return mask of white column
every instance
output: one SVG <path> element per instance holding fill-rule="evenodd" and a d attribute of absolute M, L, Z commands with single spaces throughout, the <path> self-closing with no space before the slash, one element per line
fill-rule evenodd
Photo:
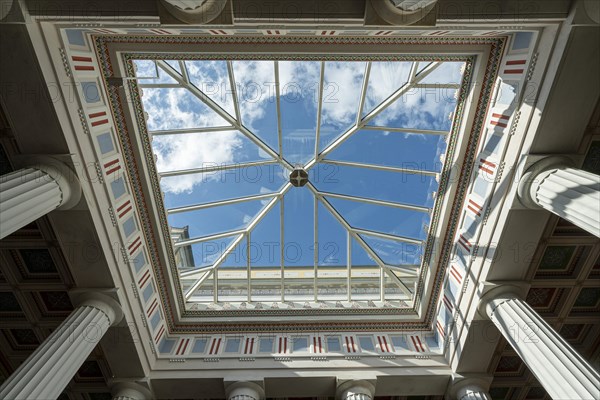
<path fill-rule="evenodd" d="M 122 311 L 118 303 L 106 295 L 95 293 L 91 293 L 80 296 L 79 304 L 70 315 L 19 367 L 0 388 L 0 399 L 56 399 L 62 392 L 111 325 L 118 323 L 123 317 Z"/>
<path fill-rule="evenodd" d="M 236 382 L 228 386 L 226 390 L 227 398 L 229 400 L 265 400 L 265 394 L 263 388 L 259 385 L 257 383 L 244 381 L 239 381 L 241 382 Z"/>
<path fill-rule="evenodd" d="M 347 381 L 340 384 L 337 389 L 337 393 L 336 398 L 342 400 L 373 400 L 375 393 L 375 389 L 374 385 L 369 382 L 361 380 L 353 380 L 351 381 Z"/>
<path fill-rule="evenodd" d="M 113 385 L 111 392 L 113 396 L 113 400 L 150 400 L 152 397 L 149 390 L 138 384 L 134 382 L 118 382 Z"/>
<path fill-rule="evenodd" d="M 457 400 L 491 400 L 491 398 L 487 391 L 484 387 L 490 386 L 486 385 L 484 381 L 480 379 L 474 379 L 466 378 L 468 379 L 463 379 L 453 384 L 450 397 Z"/>
<path fill-rule="evenodd" d="M 79 200 L 81 196 L 81 188 L 75 174 L 65 165 L 61 163 L 52 163 L 54 164 L 24 168 L 0 177 L 0 240 L 15 231 L 58 208 L 65 209 L 73 207 Z"/>
<path fill-rule="evenodd" d="M 519 184 L 519 198 L 524 205 L 531 208 L 543 208 L 567 220 L 600 238 L 600 176 L 572 167 L 572 162 L 567 157 L 553 156 L 543 159 L 532 165 L 525 173 Z"/>
<path fill-rule="evenodd" d="M 528 305 L 525 301 L 521 300 L 511 287 L 502 286 L 492 290 L 483 297 L 480 304 L 480 313 L 485 313 L 492 321 L 553 399 L 591 400 L 596 399 L 600 391 L 600 375 Z"/>

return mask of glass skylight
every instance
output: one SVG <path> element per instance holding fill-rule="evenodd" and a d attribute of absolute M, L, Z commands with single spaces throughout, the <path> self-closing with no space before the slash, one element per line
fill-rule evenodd
<path fill-rule="evenodd" d="M 418 280 L 447 145 L 456 109 L 455 95 L 461 86 L 464 62 L 378 61 L 134 60 L 162 191 L 183 297 L 197 308 L 259 309 L 267 306 L 325 308 L 354 307 L 410 307 Z M 306 178 L 291 184 L 290 176 Z"/>

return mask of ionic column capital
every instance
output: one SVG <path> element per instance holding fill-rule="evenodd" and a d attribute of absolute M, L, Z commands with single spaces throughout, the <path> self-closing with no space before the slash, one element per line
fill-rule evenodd
<path fill-rule="evenodd" d="M 453 384 L 450 390 L 450 395 L 451 399 L 462 400 L 489 400 L 490 398 L 488 392 L 490 384 L 491 378 L 488 379 L 468 377 L 468 378 L 457 379 Z"/>
<path fill-rule="evenodd" d="M 123 318 L 123 312 L 119 303 L 111 297 L 103 293 L 91 291 L 82 292 L 73 294 L 73 302 L 75 307 L 88 306 L 93 307 L 101 311 L 106 314 L 110 322 L 111 326 L 113 326 L 120 322 Z"/>
<path fill-rule="evenodd" d="M 263 387 L 257 383 L 248 381 L 240 381 L 230 384 L 226 389 L 226 395 L 228 400 L 265 400 L 265 393 Z"/>
<path fill-rule="evenodd" d="M 508 285 L 499 285 L 486 292 L 481 298 L 478 308 L 478 312 L 482 317 L 492 319 L 495 309 L 501 304 L 507 301 L 515 299 L 523 299 L 523 289 L 516 286 L 506 284 Z"/>
<path fill-rule="evenodd" d="M 350 380 L 343 382 L 339 383 L 336 392 L 336 399 L 343 400 L 370 400 L 374 398 L 375 394 L 375 386 L 371 382 L 364 380 Z"/>
<path fill-rule="evenodd" d="M 121 382 L 114 382 L 111 388 L 111 393 L 113 397 L 113 400 L 150 400 L 152 397 L 151 393 L 148 389 L 141 385 L 137 383 L 130 381 L 125 381 Z"/>
<path fill-rule="evenodd" d="M 517 191 L 518 197 L 522 204 L 528 208 L 535 209 L 544 208 L 538 204 L 536 200 L 536 196 L 537 186 L 543 178 L 543 175 L 549 171 L 554 169 L 561 168 L 573 167 L 574 163 L 572 159 L 563 155 L 552 155 L 541 159 L 530 166 L 521 177 Z"/>

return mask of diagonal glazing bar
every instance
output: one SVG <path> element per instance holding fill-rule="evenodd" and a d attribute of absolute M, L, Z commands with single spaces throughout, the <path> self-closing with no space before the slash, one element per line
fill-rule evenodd
<path fill-rule="evenodd" d="M 440 174 L 434 171 L 423 170 L 407 168 L 387 166 L 368 164 L 363 163 L 342 161 L 334 160 L 321 160 L 321 163 L 342 166 L 355 167 L 371 169 L 384 171 L 405 173 L 410 174 L 430 176 L 434 177 Z"/>
<path fill-rule="evenodd" d="M 305 169 L 309 169 L 326 157 L 330 153 L 338 147 L 354 134 L 364 127 L 369 122 L 386 109 L 398 99 L 410 90 L 419 82 L 434 71 L 441 63 L 435 62 L 430 64 L 419 73 L 415 77 L 414 81 L 409 81 L 397 90 L 385 100 L 372 110 L 372 111 L 341 135 L 324 149 L 319 154 L 317 157 L 306 164 Z"/>
<path fill-rule="evenodd" d="M 225 200 L 199 204 L 174 208 L 166 210 L 168 215 L 173 214 L 204 209 L 221 206 L 230 205 L 246 202 L 260 200 L 269 199 L 273 197 L 277 196 L 277 193 L 269 193 L 260 195 L 248 196 Z"/>
<path fill-rule="evenodd" d="M 321 61 L 320 68 L 320 75 L 318 99 L 317 118 L 316 128 L 315 143 L 315 159 L 318 155 L 320 142 L 321 118 L 323 98 L 324 79 L 325 67 L 325 63 Z"/>
<path fill-rule="evenodd" d="M 402 209 L 427 213 L 431 212 L 431 209 L 425 207 L 406 204 L 375 199 L 352 196 L 328 192 L 320 192 L 322 196 L 329 198 L 335 198 L 345 200 L 360 202 L 377 205 L 392 207 Z"/>
<path fill-rule="evenodd" d="M 419 84 L 415 85 L 416 88 L 431 89 L 458 89 L 460 88 L 460 84 L 452 83 L 445 83 L 447 84 L 441 83 L 429 83 L 425 84 Z"/>
<path fill-rule="evenodd" d="M 418 278 L 418 270 L 420 267 L 420 265 L 392 265 L 386 264 L 387 268 L 391 270 L 400 272 L 404 274 L 403 279 L 404 277 L 408 278 L 412 278 L 414 279 Z"/>
<path fill-rule="evenodd" d="M 376 263 L 382 269 L 388 270 L 387 266 L 368 244 L 364 240 L 358 233 L 356 233 L 350 225 L 342 216 L 321 194 L 309 181 L 306 186 L 313 194 L 328 210 L 334 217 L 347 231 L 352 238 L 356 240 L 359 244 Z M 392 273 L 393 276 L 401 288 L 405 290 L 405 292 L 410 298 L 412 295 L 408 287 L 397 277 Z M 379 289 L 383 291 L 383 288 Z"/>
<path fill-rule="evenodd" d="M 203 266 L 205 267 L 190 269 L 191 270 L 182 271 L 181 270 L 179 274 L 181 278 L 192 278 L 196 275 L 200 274 L 204 274 L 207 271 L 211 271 L 211 270 L 210 266 Z"/>
<path fill-rule="evenodd" d="M 217 262 L 221 265 L 227 257 L 244 238 L 245 237 L 245 233 L 236 237 L 236 238 L 229 246 L 219 257 L 211 267 L 205 268 L 209 270 L 214 273 L 214 279 L 216 282 L 218 275 L 215 273 L 216 269 L 214 266 Z M 189 300 L 195 291 L 200 285 L 197 281 L 186 293 L 185 296 L 186 300 Z M 217 289 L 215 283 L 215 291 Z"/>
<path fill-rule="evenodd" d="M 214 165 L 203 167 L 184 170 L 179 170 L 159 172 L 159 176 L 164 177 L 168 177 L 186 175 L 191 174 L 208 173 L 222 171 L 232 169 L 253 167 L 262 166 L 279 162 L 275 160 L 263 160 L 260 161 L 245 163 L 228 164 Z"/>
<path fill-rule="evenodd" d="M 211 270 L 204 275 L 193 284 L 188 290 L 185 294 L 186 301 L 187 300 L 189 300 L 200 286 L 211 276 L 214 275 L 214 271 Z M 216 275 L 214 279 L 216 280 Z"/>
<path fill-rule="evenodd" d="M 364 74 L 363 79 L 363 84 L 361 90 L 361 96 L 359 100 L 359 104 L 358 108 L 357 117 L 355 124 L 355 127 L 359 125 L 361 120 L 367 93 L 370 76 L 371 66 L 372 68 L 372 62 L 368 61 L 366 65 Z M 316 159 L 319 156 L 317 155 Z"/>
<path fill-rule="evenodd" d="M 421 240 L 405 237 L 374 231 L 363 229 L 356 228 L 352 228 L 353 232 L 360 235 L 365 235 L 389 240 L 398 241 L 406 243 L 418 245 L 422 245 L 423 241 Z"/>
<path fill-rule="evenodd" d="M 227 65 L 228 75 L 230 82 L 230 88 L 232 95 L 234 105 L 235 115 L 237 121 L 241 126 L 241 116 L 237 89 L 237 85 L 235 79 L 232 61 L 227 61 Z"/>
<path fill-rule="evenodd" d="M 226 131 L 235 130 L 235 126 L 220 126 L 216 127 L 205 127 L 201 128 L 179 129 L 165 130 L 149 131 L 148 133 L 154 136 L 172 135 L 189 134 L 198 133 L 217 132 L 221 132 Z"/>
<path fill-rule="evenodd" d="M 185 61 L 181 60 L 178 62 L 180 68 L 182 77 L 185 83 L 189 83 L 190 82 L 189 75 Z"/>
<path fill-rule="evenodd" d="M 239 230 L 229 231 L 213 235 L 209 235 L 200 237 L 197 237 L 174 243 L 174 247 L 181 247 L 188 246 L 193 244 L 206 242 L 208 241 L 221 239 L 229 237 L 246 233 L 246 229 L 241 229 Z"/>
<path fill-rule="evenodd" d="M 287 183 L 278 194 L 277 196 L 270 200 L 254 219 L 250 223 L 245 229 L 246 233 L 251 232 L 254 228 L 282 198 L 292 186 L 293 187 L 291 183 Z M 234 249 L 230 246 L 219 259 L 213 264 L 212 268 L 216 270 L 225 259 L 228 254 Z"/>
<path fill-rule="evenodd" d="M 414 129 L 408 128 L 401 128 L 377 126 L 371 126 L 367 125 L 362 128 L 364 130 L 373 130 L 391 132 L 414 134 L 440 135 L 441 136 L 448 135 L 449 131 L 435 130 Z"/>
<path fill-rule="evenodd" d="M 229 123 L 234 126 L 249 139 L 272 157 L 277 160 L 288 170 L 293 170 L 293 166 L 286 160 L 269 146 L 261 139 L 243 125 L 238 122 L 234 116 L 232 116 L 203 92 L 194 85 L 190 83 L 186 83 L 178 72 L 166 63 L 163 61 L 157 61 L 168 74 L 180 83 L 194 95 Z"/>
<path fill-rule="evenodd" d="M 209 269 L 216 271 L 218 268 L 233 251 L 238 244 L 246 237 L 247 233 L 251 231 L 268 213 L 282 198 L 292 186 L 292 183 L 287 183 L 278 194 L 277 196 L 272 199 L 243 231 L 243 234 L 241 234 L 230 244 Z M 185 295 L 186 300 L 189 300 L 193 293 L 190 289 Z M 218 274 L 215 274 L 215 282 L 217 279 Z M 215 290 L 218 289 L 216 282 L 215 284 Z"/>

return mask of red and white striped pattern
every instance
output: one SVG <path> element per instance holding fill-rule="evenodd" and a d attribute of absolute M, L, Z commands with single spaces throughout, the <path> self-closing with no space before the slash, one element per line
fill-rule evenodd
<path fill-rule="evenodd" d="M 377 335 L 376 337 L 378 345 L 380 352 L 384 353 L 388 353 L 392 352 L 391 347 L 388 343 L 386 336 L 382 335 Z"/>
<path fill-rule="evenodd" d="M 207 29 L 209 30 L 204 30 L 208 33 L 215 36 L 229 35 L 233 35 L 234 33 L 234 32 L 230 30 L 216 29 Z"/>
<path fill-rule="evenodd" d="M 165 326 L 163 325 L 161 325 L 154 339 L 155 339 L 155 343 L 158 343 L 161 338 L 163 335 L 165 331 Z"/>
<path fill-rule="evenodd" d="M 372 31 L 370 34 L 370 35 L 375 36 L 388 36 L 394 33 L 394 31 L 390 30 L 381 30 L 379 31 Z"/>
<path fill-rule="evenodd" d="M 245 340 L 243 354 L 253 354 L 255 346 L 254 347 L 255 342 L 255 338 L 253 337 L 247 337 Z"/>
<path fill-rule="evenodd" d="M 514 55 L 512 56 L 507 56 L 503 61 L 500 73 L 503 78 L 511 80 L 520 80 L 526 72 L 527 68 L 527 58 L 523 55 Z"/>
<path fill-rule="evenodd" d="M 121 219 L 131 211 L 132 209 L 131 201 L 127 200 L 116 209 L 116 212 L 119 219 Z"/>
<path fill-rule="evenodd" d="M 468 252 L 470 253 L 472 249 L 472 245 L 468 239 L 463 235 L 461 233 L 458 238 L 458 244 L 464 249 Z"/>
<path fill-rule="evenodd" d="M 149 280 L 151 275 L 150 274 L 150 269 L 147 269 L 143 275 L 142 273 L 142 275 L 138 281 L 138 286 L 140 289 L 144 287 Z"/>
<path fill-rule="evenodd" d="M 356 344 L 355 340 L 353 336 L 344 336 L 344 344 L 347 353 L 356 353 L 358 352 L 358 348 Z"/>
<path fill-rule="evenodd" d="M 288 346 L 288 338 L 286 337 L 281 337 L 281 335 L 278 339 L 277 353 L 281 354 L 285 354 L 288 353 L 289 349 Z"/>
<path fill-rule="evenodd" d="M 459 269 L 456 265 L 452 264 L 449 271 L 449 274 L 459 285 L 462 284 L 463 278 L 463 276 Z"/>
<path fill-rule="evenodd" d="M 286 35 L 287 31 L 286 30 L 276 29 L 270 29 L 266 30 L 262 30 L 262 32 L 264 35 L 271 36 L 281 36 Z"/>
<path fill-rule="evenodd" d="M 158 307 L 158 300 L 155 298 L 153 302 L 151 304 L 147 311 L 147 316 L 150 317 Z"/>
<path fill-rule="evenodd" d="M 446 307 L 450 313 L 452 313 L 454 309 L 454 306 L 445 293 L 442 298 L 443 303 Z"/>
<path fill-rule="evenodd" d="M 433 31 L 435 32 L 426 33 L 426 35 L 431 36 L 443 36 L 452 32 L 453 31 Z"/>
<path fill-rule="evenodd" d="M 436 325 L 436 327 L 442 338 L 446 337 L 445 336 L 445 329 L 439 320 L 437 320 Z"/>
<path fill-rule="evenodd" d="M 500 112 L 492 112 L 490 119 L 490 125 L 494 128 L 499 128 L 503 130 L 503 129 L 508 127 L 508 125 L 510 118 L 511 117 L 509 113 L 505 112 L 504 113 Z"/>
<path fill-rule="evenodd" d="M 209 355 L 217 355 L 219 352 L 221 348 L 222 338 L 218 337 L 220 338 L 213 338 L 211 342 L 209 353 Z"/>
<path fill-rule="evenodd" d="M 479 197 L 474 194 L 472 194 L 467 201 L 466 206 L 466 210 L 472 214 L 476 217 L 481 217 L 483 213 L 484 203 Z"/>
<path fill-rule="evenodd" d="M 325 350 L 323 346 L 323 341 L 321 337 L 319 336 L 313 336 L 313 339 L 312 352 L 316 354 L 320 354 L 325 352 Z"/>
<path fill-rule="evenodd" d="M 168 30 L 160 28 L 152 28 L 148 29 L 148 32 L 153 33 L 159 35 L 170 35 L 174 34 L 174 33 Z"/>
<path fill-rule="evenodd" d="M 485 158 L 480 158 L 479 163 L 479 168 L 478 166 L 479 171 L 491 176 L 495 175 L 498 165 L 497 163 Z"/>
<path fill-rule="evenodd" d="M 424 345 L 421 340 L 421 338 L 417 335 L 411 335 L 410 337 L 415 351 L 420 353 L 422 352 L 426 352 L 426 349 Z"/>
<path fill-rule="evenodd" d="M 106 111 L 96 111 L 98 112 L 94 112 L 87 114 L 88 118 L 90 127 L 93 128 L 103 127 L 104 128 L 103 126 L 109 124 L 109 118 Z"/>
<path fill-rule="evenodd" d="M 93 31 L 104 34 L 119 34 L 123 31 L 119 30 L 117 32 L 117 30 L 105 28 L 94 28 Z"/>
<path fill-rule="evenodd" d="M 141 237 L 142 236 L 138 236 L 128 247 L 128 251 L 131 257 L 133 255 L 141 245 L 142 244 Z"/>
<path fill-rule="evenodd" d="M 77 54 L 71 55 L 71 59 L 73 68 L 73 70 L 79 73 L 87 73 L 96 70 L 95 64 L 92 55 L 84 53 L 82 54 Z"/>
<path fill-rule="evenodd" d="M 316 32 L 316 34 L 319 36 L 335 36 L 339 35 L 341 31 L 333 30 L 321 30 Z"/>
<path fill-rule="evenodd" d="M 175 353 L 175 355 L 184 355 L 187 349 L 191 339 L 187 339 L 183 338 L 185 339 L 181 339 L 177 347 L 177 349 Z"/>

